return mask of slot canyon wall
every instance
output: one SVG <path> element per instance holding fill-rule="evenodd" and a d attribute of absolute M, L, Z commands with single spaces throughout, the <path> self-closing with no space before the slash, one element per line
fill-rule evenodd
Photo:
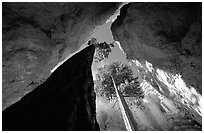
<path fill-rule="evenodd" d="M 181 74 L 185 82 L 189 85 L 195 88 L 201 95 L 202 91 L 202 3 L 195 3 L 130 3 L 122 7 L 120 14 L 114 22 L 111 27 L 112 33 L 113 31 L 114 40 L 119 41 L 121 46 L 126 54 L 129 60 L 136 59 L 141 62 L 147 61 L 151 63 L 155 68 L 159 68 L 168 72 L 175 74 Z"/>
<path fill-rule="evenodd" d="M 202 57 L 202 3 L 194 2 L 196 3 L 131 3 L 124 5 L 121 9 L 120 14 L 111 26 L 111 28 L 115 41 L 119 41 L 121 46 L 126 54 L 128 60 L 136 66 L 140 72 L 143 81 L 141 85 L 144 87 L 146 92 L 151 88 L 152 93 L 158 94 L 161 101 L 166 98 L 171 101 L 172 101 L 175 107 L 179 108 L 179 113 L 174 112 L 175 116 L 179 114 L 179 117 L 172 117 L 174 120 L 174 130 L 201 130 L 202 124 Z M 176 126 L 176 122 L 181 123 Z M 184 122 L 187 120 L 192 122 Z"/>
<path fill-rule="evenodd" d="M 95 48 L 92 44 L 91 46 L 87 47 L 73 56 L 64 63 L 55 71 L 51 75 L 46 81 L 22 98 L 19 101 L 5 109 L 2 114 L 2 129 L 5 131 L 64 131 L 68 130 L 75 131 L 95 131 L 100 130 L 98 124 L 96 120 L 96 106 L 95 102 L 96 96 L 94 90 L 94 86 L 91 68 L 92 63 L 95 50 Z"/>
<path fill-rule="evenodd" d="M 80 46 L 88 40 L 96 26 L 103 24 L 118 9 L 121 3 L 65 3 L 60 2 L 58 3 L 42 3 L 34 2 L 23 3 L 19 2 L 17 3 L 11 2 L 7 3 L 3 2 L 2 5 L 2 66 L 2 105 L 4 109 L 17 101 L 26 94 L 31 91 L 45 81 L 50 75 L 50 70 L 59 62 L 65 59 L 70 54 L 78 50 Z"/>
<path fill-rule="evenodd" d="M 63 60 L 72 53 L 78 50 L 80 46 L 88 40 L 96 26 L 103 24 L 119 7 L 122 3 L 3 3 L 2 6 L 2 92 L 2 104 L 3 110 L 9 110 L 15 115 L 11 110 L 16 106 L 24 106 L 28 102 L 17 102 L 14 106 L 9 106 L 22 98 L 21 101 L 28 101 L 23 99 L 29 99 L 30 95 L 37 95 L 40 90 L 35 87 L 43 86 L 50 75 L 50 70 L 59 62 Z M 137 60 L 143 65 L 146 61 L 150 62 L 156 70 L 157 68 L 173 74 L 180 74 L 187 85 L 195 88 L 198 93 L 202 94 L 202 14 L 202 10 L 201 3 L 130 3 L 123 6 L 119 15 L 112 25 L 111 29 L 115 40 L 120 42 L 120 44 L 127 56 L 128 60 Z M 160 91 L 160 93 L 173 101 L 170 95 L 170 90 Z M 149 81 L 155 81 L 160 82 L 155 78 L 154 73 L 149 73 Z M 152 86 L 159 91 L 163 84 Z M 200 123 L 200 116 L 195 113 L 192 113 Z M 60 96 L 66 92 L 62 90 L 57 94 Z M 92 118 L 96 120 L 93 111 L 91 117 L 88 121 Z M 92 78 L 88 81 L 83 82 L 92 84 Z M 11 120 L 9 112 L 8 115 L 2 114 Z M 98 130 L 96 126 L 89 129 Z M 49 106 L 51 102 L 45 100 Z M 40 100 L 35 102 L 40 105 Z M 75 128 L 63 130 L 72 130 Z M 92 111 L 94 107 L 91 107 Z M 23 122 L 26 124 L 26 120 Z"/>

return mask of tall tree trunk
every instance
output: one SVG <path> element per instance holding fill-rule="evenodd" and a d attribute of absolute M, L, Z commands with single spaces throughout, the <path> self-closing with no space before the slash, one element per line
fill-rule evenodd
<path fill-rule="evenodd" d="M 138 130 L 137 125 L 135 121 L 133 116 L 132 115 L 131 111 L 130 111 L 128 106 L 120 91 L 118 90 L 113 77 L 111 76 L 114 86 L 116 93 L 116 95 L 118 99 L 120 109 L 122 113 L 123 119 L 127 130 L 130 131 L 136 131 Z"/>

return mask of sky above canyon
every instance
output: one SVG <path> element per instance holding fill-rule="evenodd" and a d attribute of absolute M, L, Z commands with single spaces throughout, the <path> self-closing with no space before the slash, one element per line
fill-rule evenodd
<path fill-rule="evenodd" d="M 135 77 L 139 77 L 139 82 L 143 81 L 142 80 L 139 75 L 139 73 L 135 66 L 134 65 L 130 65 L 130 63 L 126 60 L 126 56 L 124 52 L 120 49 L 118 42 L 115 43 L 111 53 L 109 53 L 109 57 L 98 63 L 97 63 L 93 61 L 92 68 L 93 77 L 95 80 L 95 74 L 99 71 L 96 69 L 105 65 L 115 61 L 119 61 L 123 63 L 124 64 L 129 64 L 133 72 L 133 76 Z M 94 31 L 91 37 L 92 39 L 92 37 L 96 38 L 98 42 L 103 42 L 112 43 L 114 41 L 112 33 L 110 28 L 112 23 L 116 19 L 118 12 L 117 12 L 112 16 L 110 17 L 108 21 L 104 24 L 100 26 L 97 27 Z M 51 72 L 55 71 L 60 65 L 72 56 L 86 47 L 87 47 L 87 43 L 86 41 L 79 49 L 79 50 L 69 55 L 65 60 L 61 62 L 51 70 Z"/>
<path fill-rule="evenodd" d="M 92 67 L 92 71 L 94 76 L 97 72 L 97 68 L 104 66 L 106 64 L 108 64 L 117 60 L 118 61 L 122 62 L 123 64 L 127 64 L 129 65 L 128 61 L 126 60 L 126 56 L 124 52 L 119 48 L 119 45 L 115 44 L 113 45 L 116 45 L 112 48 L 112 52 L 109 55 L 109 57 L 98 63 L 94 62 L 93 61 Z M 110 29 L 111 25 L 113 21 L 111 20 L 109 21 L 103 25 L 97 27 L 94 32 L 92 36 L 92 37 L 96 38 L 99 42 L 105 42 L 110 43 L 114 41 L 112 33 Z M 132 68 L 133 72 L 134 76 L 139 76 L 139 74 L 136 68 L 134 69 L 133 65 L 131 68 Z"/>

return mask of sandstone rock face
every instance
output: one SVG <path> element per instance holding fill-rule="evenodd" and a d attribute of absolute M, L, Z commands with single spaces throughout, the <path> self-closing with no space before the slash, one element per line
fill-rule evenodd
<path fill-rule="evenodd" d="M 3 29 L 3 41 L 2 45 L 3 57 L 2 65 L 3 83 L 3 109 L 4 109 L 18 100 L 23 96 L 45 81 L 50 74 L 50 70 L 59 62 L 66 58 L 71 53 L 75 52 L 82 44 L 86 42 L 89 37 L 96 26 L 104 23 L 117 9 L 120 3 L 15 3 L 9 2 L 11 3 L 3 3 L 2 9 L 3 13 L 3 21 L 2 25 Z"/>
<path fill-rule="evenodd" d="M 122 7 L 120 14 L 112 25 L 111 27 L 112 33 L 113 31 L 114 40 L 119 41 L 122 47 L 127 54 L 127 59 L 136 59 L 142 62 L 147 61 L 153 64 L 154 68 L 159 68 L 165 71 L 169 72 L 173 74 L 177 73 L 182 75 L 182 77 L 189 86 L 195 87 L 197 91 L 201 94 L 202 92 L 202 79 L 201 75 L 202 69 L 202 28 L 201 30 L 202 22 L 202 10 L 201 3 L 130 3 Z"/>
<path fill-rule="evenodd" d="M 2 116 L 3 122 L 3 130 L 25 130 L 30 131 L 34 130 L 36 131 L 45 130 L 49 131 L 54 130 L 99 130 L 98 124 L 96 120 L 96 116 L 95 93 L 93 87 L 93 79 L 91 71 L 91 67 L 94 53 L 95 49 L 93 45 L 91 45 L 78 53 L 72 57 L 68 60 L 62 65 L 42 84 L 22 98 L 21 100 L 14 104 L 4 110 Z"/>

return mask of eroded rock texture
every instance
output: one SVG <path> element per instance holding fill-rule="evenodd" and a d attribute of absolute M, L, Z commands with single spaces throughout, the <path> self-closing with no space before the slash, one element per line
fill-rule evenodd
<path fill-rule="evenodd" d="M 50 70 L 59 62 L 66 58 L 71 53 L 75 52 L 81 45 L 87 41 L 95 27 L 106 22 L 106 21 L 116 10 L 119 7 L 120 3 L 55 3 L 14 3 L 11 2 L 7 3 L 3 3 L 2 9 L 3 21 L 2 19 L 3 37 L 2 47 L 3 55 L 2 65 L 3 83 L 3 109 L 17 101 L 23 96 L 45 81 L 50 74 Z"/>
<path fill-rule="evenodd" d="M 21 100 L 14 104 L 4 110 L 2 116 L 3 130 L 54 130 L 100 130 L 96 119 L 95 93 L 93 89 L 93 79 L 91 70 L 91 66 L 95 49 L 93 45 L 91 45 L 75 55 L 68 60 L 55 71 L 44 83 L 39 86 L 33 91 L 24 96 Z"/>
<path fill-rule="evenodd" d="M 111 28 L 115 40 L 119 41 L 122 47 L 127 54 L 128 59 L 136 59 L 142 62 L 146 60 L 147 61 L 153 64 L 153 66 L 174 74 L 181 74 L 186 83 L 196 88 L 199 93 L 202 93 L 202 79 L 201 75 L 202 69 L 202 28 L 201 30 L 202 22 L 202 10 L 201 3 L 130 3 L 122 7 L 120 15 L 112 25 Z"/>

